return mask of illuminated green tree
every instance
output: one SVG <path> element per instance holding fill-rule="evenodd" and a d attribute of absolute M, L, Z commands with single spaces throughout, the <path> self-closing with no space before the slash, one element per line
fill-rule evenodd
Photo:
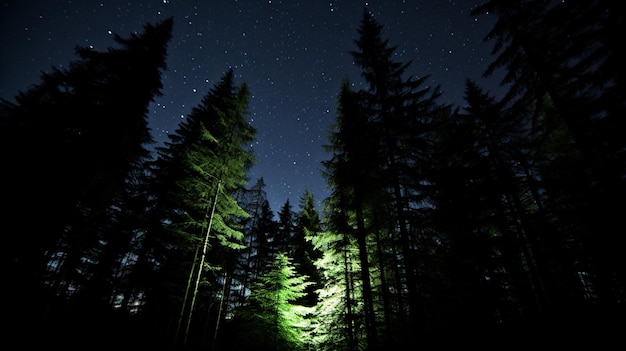
<path fill-rule="evenodd" d="M 366 341 L 363 336 L 365 332 L 364 324 L 362 320 L 363 310 L 362 288 L 360 282 L 360 267 L 356 241 L 353 237 L 344 233 L 340 233 L 330 230 L 307 235 L 307 239 L 322 255 L 314 263 L 321 275 L 322 285 L 316 292 L 318 299 L 311 321 L 311 330 L 310 335 L 313 346 L 317 350 L 360 350 L 366 348 Z"/>
<path fill-rule="evenodd" d="M 295 304 L 296 301 L 306 295 L 305 288 L 311 284 L 307 281 L 308 277 L 297 274 L 290 258 L 283 253 L 278 253 L 274 261 L 268 268 L 267 272 L 259 277 L 251 286 L 251 293 L 249 297 L 249 305 L 242 308 L 239 312 L 240 317 L 244 320 L 239 336 L 242 343 L 251 349 L 260 350 L 279 350 L 290 351 L 305 350 L 309 341 L 306 335 L 309 325 L 307 318 L 311 311 L 311 308 Z"/>
<path fill-rule="evenodd" d="M 215 306 L 222 306 L 224 277 L 231 277 L 236 265 L 237 251 L 243 248 L 242 218 L 249 216 L 234 197 L 240 188 L 246 185 L 245 173 L 255 160 L 249 147 L 256 131 L 246 120 L 249 92 L 246 84 L 235 85 L 233 71 L 229 70 L 191 112 L 165 145 L 158 149 L 158 156 L 154 166 L 154 213 L 149 214 L 153 219 L 146 235 L 150 242 L 158 245 L 153 249 L 157 252 L 164 252 L 159 261 L 158 283 L 151 291 L 155 298 L 160 297 L 162 303 L 170 304 L 169 309 L 181 311 L 176 321 L 163 321 L 177 325 L 175 338 L 186 339 L 189 333 L 196 333 L 196 340 L 206 330 L 189 330 L 192 321 L 205 322 L 192 324 L 217 323 L 223 316 L 223 310 Z"/>

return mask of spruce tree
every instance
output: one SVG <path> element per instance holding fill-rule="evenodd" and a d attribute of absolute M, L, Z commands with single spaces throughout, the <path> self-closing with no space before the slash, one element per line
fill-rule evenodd
<path fill-rule="evenodd" d="M 369 233 L 366 223 L 365 214 L 372 210 L 377 194 L 381 189 L 375 186 L 380 184 L 379 178 L 381 165 L 376 148 L 378 144 L 372 141 L 375 136 L 371 121 L 367 120 L 368 116 L 359 104 L 358 95 L 350 89 L 349 83 L 346 79 L 343 84 L 338 103 L 338 122 L 333 126 L 329 138 L 330 144 L 326 145 L 326 150 L 332 153 L 331 158 L 323 163 L 328 184 L 331 191 L 331 195 L 327 202 L 332 203 L 334 213 L 329 219 L 330 225 L 341 233 L 355 238 L 359 254 L 363 304 L 364 320 L 368 347 L 375 347 L 377 335 L 374 311 L 373 295 L 371 285 L 369 254 L 367 242 Z"/>
<path fill-rule="evenodd" d="M 553 1 L 530 1 L 519 4 L 493 0 L 474 9 L 473 14 L 493 13 L 498 19 L 488 36 L 495 40 L 493 52 L 496 56 L 485 73 L 489 75 L 502 68 L 505 73 L 502 83 L 506 86 L 505 102 L 527 116 L 527 124 L 542 133 L 541 139 L 547 142 L 541 148 L 541 193 L 547 195 L 543 202 L 560 232 L 570 238 L 564 238 L 571 255 L 576 257 L 577 265 L 569 274 L 581 277 L 583 289 L 578 292 L 584 300 L 594 300 L 606 310 L 614 310 L 624 296 L 625 272 L 618 246 L 620 215 L 625 210 L 622 205 L 626 187 L 623 136 L 624 126 L 624 92 L 622 71 L 614 65 L 623 54 L 616 46 L 611 31 L 624 27 L 624 16 L 607 1 L 577 3 Z"/>
<path fill-rule="evenodd" d="M 300 303 L 307 306 L 314 306 L 317 302 L 317 295 L 315 291 L 321 287 L 321 276 L 314 264 L 315 261 L 321 257 L 321 252 L 315 249 L 311 243 L 307 240 L 307 237 L 316 235 L 322 231 L 321 221 L 315 203 L 314 197 L 307 187 L 304 193 L 300 199 L 299 210 L 297 214 L 296 225 L 293 239 L 291 245 L 293 248 L 293 258 L 296 269 L 299 274 L 308 276 L 312 283 L 307 289 L 307 294 Z"/>
<path fill-rule="evenodd" d="M 362 315 L 363 315 L 362 289 L 358 288 L 361 270 L 359 262 L 358 251 L 353 249 L 357 244 L 355 239 L 342 225 L 347 220 L 339 220 L 347 213 L 338 207 L 330 207 L 333 201 L 332 197 L 327 200 L 330 212 L 334 214 L 334 219 L 326 224 L 327 230 L 317 233 L 309 233 L 306 238 L 321 255 L 314 263 L 321 275 L 322 285 L 316 292 L 318 300 L 314 310 L 310 335 L 313 344 L 318 349 L 331 351 L 340 349 L 356 351 L 367 347 L 367 341 L 360 337 L 365 331 Z"/>
<path fill-rule="evenodd" d="M 239 332 L 239 339 L 240 347 L 251 348 L 258 350 L 303 350 L 308 349 L 309 341 L 306 335 L 308 328 L 307 319 L 311 309 L 294 303 L 306 294 L 305 288 L 312 283 L 307 281 L 308 277 L 297 274 L 291 259 L 280 251 L 275 257 L 271 265 L 266 268 L 266 272 L 257 279 L 251 287 L 251 293 L 249 299 L 249 304 L 238 311 L 239 316 L 244 322 L 243 327 Z"/>
<path fill-rule="evenodd" d="M 439 116 L 449 114 L 450 107 L 437 102 L 441 92 L 438 86 L 430 87 L 425 85 L 429 76 L 416 78 L 406 75 L 412 61 L 402 62 L 393 59 L 396 48 L 383 38 L 383 27 L 365 7 L 358 31 L 359 36 L 355 43 L 358 49 L 350 52 L 367 87 L 355 93 L 354 102 L 359 109 L 351 115 L 363 114 L 369 129 L 374 132 L 359 147 L 366 143 L 373 144 L 368 151 L 356 149 L 371 165 L 365 178 L 355 175 L 355 180 L 370 182 L 362 189 L 368 189 L 370 206 L 362 221 L 372 228 L 367 231 L 374 236 L 373 241 L 388 237 L 385 243 L 377 243 L 379 248 L 377 258 L 381 270 L 389 268 L 390 273 L 398 278 L 395 290 L 406 292 L 397 303 L 403 310 L 394 317 L 406 326 L 406 322 L 418 323 L 429 318 L 421 315 L 425 306 L 421 299 L 419 289 L 420 265 L 431 249 L 419 245 L 430 239 L 420 237 L 425 231 L 423 214 L 426 207 L 429 188 L 426 179 L 431 163 L 433 128 L 434 122 Z M 382 295 L 383 300 L 390 301 L 385 297 L 390 286 L 381 286 L 377 293 Z M 395 251 L 386 258 L 381 253 L 386 250 Z M 388 281 L 382 274 L 375 279 Z M 389 311 L 389 305 L 380 307 Z M 393 267 L 403 267 L 394 271 Z"/>
<path fill-rule="evenodd" d="M 238 194 L 237 198 L 242 207 L 250 216 L 246 218 L 242 218 L 245 250 L 239 256 L 237 265 L 239 270 L 238 275 L 239 287 L 236 295 L 238 300 L 236 304 L 243 304 L 246 298 L 249 282 L 257 276 L 259 271 L 259 267 L 266 264 L 259 264 L 259 252 L 264 251 L 261 247 L 267 245 L 268 228 L 272 228 L 268 231 L 273 233 L 273 225 L 267 223 L 273 223 L 273 213 L 269 210 L 269 206 L 265 189 L 265 183 L 263 178 L 259 178 L 253 186 L 249 188 L 241 188 Z"/>
<path fill-rule="evenodd" d="M 148 106 L 162 92 L 161 73 L 166 67 L 167 45 L 171 37 L 173 20 L 169 18 L 159 23 L 145 25 L 142 33 L 125 38 L 115 34 L 114 39 L 119 46 L 102 52 L 82 47 L 75 49 L 78 58 L 62 69 L 54 68 L 42 75 L 41 82 L 16 95 L 15 104 L 4 99 L 0 105 L 0 112 L 5 133 L 2 158 L 5 166 L 6 184 L 10 184 L 10 190 L 5 192 L 2 199 L 8 221 L 15 221 L 15 233 L 9 240 L 11 266 L 6 268 L 19 279 L 31 289 L 44 282 L 55 296 L 76 298 L 80 296 L 106 305 L 111 297 L 111 278 L 119 267 L 121 257 L 131 242 L 133 235 L 126 230 L 118 231 L 121 217 L 118 206 L 123 198 L 130 199 L 126 193 L 132 191 L 130 183 L 137 181 L 138 170 L 148 157 L 147 146 L 152 140 L 147 124 Z M 93 289 L 85 290 L 86 285 L 93 285 Z"/>
<path fill-rule="evenodd" d="M 276 253 L 283 252 L 293 258 L 293 248 L 292 241 L 294 237 L 296 221 L 292 204 L 288 198 L 283 204 L 278 213 L 277 230 L 276 235 L 273 240 L 273 246 Z"/>
<path fill-rule="evenodd" d="M 206 311 L 222 289 L 218 282 L 222 274 L 232 275 L 238 250 L 244 248 L 241 218 L 249 216 L 239 205 L 234 197 L 241 187 L 246 185 L 246 172 L 255 160 L 249 146 L 256 131 L 246 120 L 249 93 L 246 83 L 235 86 L 233 70 L 228 70 L 181 124 L 165 146 L 158 149 L 159 156 L 155 163 L 154 181 L 156 196 L 169 207 L 156 206 L 153 216 L 161 219 L 152 223 L 154 234 L 166 237 L 167 253 L 162 258 L 160 273 L 163 284 L 155 292 L 164 288 L 168 290 L 159 293 L 174 296 L 180 299 L 172 305 L 178 305 L 179 313 L 175 338 L 184 343 L 189 336 L 189 329 L 195 309 Z M 201 314 L 200 318 L 210 318 Z"/>

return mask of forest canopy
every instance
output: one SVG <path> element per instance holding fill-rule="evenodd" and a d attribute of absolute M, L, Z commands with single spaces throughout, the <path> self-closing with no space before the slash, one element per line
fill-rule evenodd
<path fill-rule="evenodd" d="M 308 188 L 294 205 L 287 199 L 275 215 L 268 202 L 263 178 L 249 179 L 248 172 L 256 160 L 251 142 L 258 131 L 247 121 L 250 93 L 247 81 L 237 81 L 233 69 L 226 70 L 163 144 L 154 148 L 148 125 L 148 105 L 160 95 L 175 18 L 144 26 L 142 32 L 113 38 L 117 47 L 102 51 L 78 46 L 75 62 L 42 74 L 40 82 L 16 94 L 15 101 L 0 100 L 4 189 L 2 200 L 5 248 L 4 275 L 9 340 L 25 347 L 41 342 L 71 350 L 97 346 L 171 350 L 374 350 L 454 344 L 461 339 L 470 344 L 558 341 L 569 345 L 618 341 L 624 328 L 625 264 L 621 251 L 626 175 L 626 103 L 622 45 L 614 34 L 624 32 L 624 15 L 610 1 L 488 1 L 474 9 L 472 15 L 497 17 L 493 29 L 484 37 L 494 44 L 486 76 L 502 71 L 503 96 L 492 96 L 476 82 L 467 78 L 463 107 L 441 103 L 441 88 L 426 75 L 418 78 L 406 74 L 411 62 L 397 61 L 393 40 L 365 6 L 350 52 L 364 83 L 356 88 L 347 78 L 337 87 L 336 120 L 329 130 L 322 175 L 331 191 L 320 212 Z"/>

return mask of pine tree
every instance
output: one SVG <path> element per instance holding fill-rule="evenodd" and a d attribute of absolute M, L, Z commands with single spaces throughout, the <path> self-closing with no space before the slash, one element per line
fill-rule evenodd
<path fill-rule="evenodd" d="M 273 239 L 273 246 L 276 253 L 283 252 L 293 258 L 293 248 L 292 241 L 294 236 L 296 221 L 292 204 L 288 198 L 283 204 L 278 213 L 277 230 L 276 235 Z"/>
<path fill-rule="evenodd" d="M 371 285 L 369 255 L 367 244 L 368 229 L 365 223 L 365 213 L 373 207 L 377 192 L 381 190 L 375 186 L 381 183 L 376 179 L 380 174 L 380 160 L 376 151 L 377 143 L 372 141 L 373 134 L 372 123 L 367 120 L 367 114 L 363 113 L 363 109 L 358 103 L 358 95 L 351 90 L 348 81 L 344 81 L 339 98 L 338 121 L 334 126 L 329 137 L 330 144 L 326 146 L 327 151 L 332 152 L 331 159 L 323 162 L 325 169 L 325 175 L 331 191 L 331 195 L 327 202 L 332 203 L 335 214 L 329 218 L 332 227 L 337 228 L 337 232 L 356 238 L 361 270 L 361 279 L 364 309 L 365 328 L 369 347 L 376 347 L 376 331 L 372 290 Z"/>
<path fill-rule="evenodd" d="M 71 296 L 75 300 L 80 296 L 106 304 L 111 297 L 111 280 L 120 263 L 122 252 L 128 250 L 132 237 L 128 227 L 121 231 L 112 229 L 120 215 L 117 207 L 132 189 L 130 183 L 137 181 L 138 170 L 148 157 L 147 146 L 152 140 L 147 126 L 148 106 L 161 92 L 161 72 L 165 69 L 166 49 L 172 33 L 173 20 L 169 18 L 155 25 L 145 24 L 143 33 L 124 38 L 116 34 L 113 39 L 120 47 L 101 52 L 79 46 L 76 50 L 77 58 L 65 69 L 54 69 L 42 75 L 42 82 L 17 95 L 14 103 L 2 100 L 0 111 L 7 136 L 1 149 L 12 152 L 2 154 L 7 182 L 11 188 L 2 198 L 7 220 L 18 223 L 9 243 L 11 266 L 7 267 L 18 280 L 30 277 L 27 287 L 34 288 L 42 282 L 60 298 Z M 93 285 L 93 289 L 85 290 L 86 285 Z"/>
<path fill-rule="evenodd" d="M 624 27 L 624 16 L 605 0 L 580 3 L 550 1 L 529 1 L 518 4 L 493 0 L 475 8 L 474 14 L 489 12 L 497 16 L 497 21 L 489 36 L 495 40 L 493 52 L 497 56 L 484 74 L 491 74 L 498 69 L 505 69 L 503 84 L 508 85 L 505 100 L 514 108 L 528 116 L 527 124 L 543 134 L 542 139 L 548 142 L 542 149 L 542 194 L 548 195 L 544 201 L 550 214 L 560 214 L 549 219 L 569 236 L 569 254 L 575 256 L 579 266 L 569 274 L 585 276 L 581 296 L 589 295 L 608 310 L 613 310 L 624 295 L 625 276 L 624 265 L 617 247 L 620 234 L 616 232 L 624 207 L 613 205 L 622 203 L 626 188 L 623 152 L 624 146 L 623 130 L 624 100 L 623 75 L 619 69 L 615 70 L 616 59 L 622 55 L 608 32 Z"/>
<path fill-rule="evenodd" d="M 238 273 L 239 287 L 236 293 L 237 299 L 236 305 L 240 305 L 244 303 L 249 289 L 248 284 L 252 280 L 259 274 L 259 267 L 265 266 L 265 263 L 259 263 L 260 258 L 259 254 L 266 251 L 263 247 L 267 245 L 267 238 L 273 236 L 275 226 L 273 219 L 274 215 L 269 208 L 267 197 L 265 190 L 265 183 L 263 178 L 259 178 L 253 186 L 249 189 L 241 188 L 237 197 L 242 207 L 250 216 L 242 219 L 242 223 L 244 235 L 244 244 L 246 247 L 239 257 L 238 262 Z"/>
<path fill-rule="evenodd" d="M 323 254 L 314 263 L 321 275 L 322 285 L 316 292 L 318 299 L 313 315 L 310 335 L 315 348 L 328 351 L 337 349 L 356 351 L 367 347 L 367 341 L 360 337 L 366 333 L 362 317 L 364 306 L 362 297 L 363 293 L 359 283 L 361 270 L 359 262 L 358 251 L 353 249 L 357 244 L 353 236 L 336 226 L 348 221 L 336 218 L 346 214 L 337 207 L 330 207 L 335 218 L 327 223 L 328 230 L 317 233 L 309 233 L 307 239 L 315 249 Z M 326 200 L 329 207 L 332 203 L 333 197 Z"/>
<path fill-rule="evenodd" d="M 359 159 L 366 162 L 347 169 L 352 173 L 354 185 L 364 181 L 361 194 L 355 191 L 354 198 L 368 194 L 361 199 L 363 207 L 355 213 L 357 222 L 362 220 L 363 226 L 370 235 L 377 252 L 371 252 L 373 263 L 380 266 L 375 288 L 384 303 L 375 308 L 391 312 L 388 276 L 395 280 L 395 290 L 405 292 L 396 302 L 401 311 L 393 317 L 402 325 L 419 322 L 424 306 L 420 301 L 419 282 L 421 259 L 431 251 L 428 247 L 420 247 L 420 243 L 427 242 L 428 238 L 419 238 L 425 231 L 423 214 L 429 189 L 426 181 L 431 162 L 429 158 L 432 153 L 433 124 L 439 115 L 449 114 L 450 107 L 436 102 L 441 94 L 439 87 L 424 86 L 429 76 L 419 78 L 405 77 L 412 62 L 400 62 L 394 60 L 395 47 L 382 37 L 383 27 L 365 7 L 358 31 L 359 37 L 355 42 L 357 50 L 350 52 L 367 86 L 342 103 L 347 107 L 347 101 L 351 99 L 352 110 L 345 118 L 363 115 L 361 123 L 354 121 L 367 134 L 354 150 L 356 154 L 345 158 L 354 162 Z M 390 329 L 390 320 L 388 315 L 385 324 Z M 374 347 L 376 341 L 372 339 L 369 347 Z M 364 133 L 356 128 L 351 133 Z M 368 270 L 362 260 L 361 269 Z M 384 332 L 385 337 L 391 337 L 390 332 Z M 378 334 L 370 327 L 371 334 Z M 385 256 L 383 252 L 395 252 Z"/>
<path fill-rule="evenodd" d="M 307 187 L 299 202 L 299 210 L 296 216 L 296 223 L 293 239 L 291 243 L 294 263 L 298 274 L 308 276 L 312 284 L 307 289 L 307 294 L 299 303 L 306 306 L 314 306 L 317 302 L 317 295 L 315 291 L 321 287 L 321 279 L 320 274 L 313 262 L 321 257 L 321 252 L 315 249 L 309 241 L 306 240 L 307 236 L 313 236 L 322 231 L 321 222 L 315 203 L 314 197 Z"/>
<path fill-rule="evenodd" d="M 439 243 L 435 263 L 428 267 L 431 278 L 428 286 L 433 290 L 428 294 L 435 297 L 429 301 L 435 319 L 429 326 L 441 333 L 461 332 L 469 336 L 482 328 L 494 326 L 499 320 L 505 323 L 542 310 L 545 304 L 544 277 L 539 274 L 540 251 L 537 246 L 536 225 L 531 216 L 537 212 L 529 185 L 535 180 L 520 166 L 528 163 L 529 146 L 526 129 L 519 125 L 519 120 L 509 116 L 504 108 L 472 82 L 468 81 L 466 88 L 467 107 L 439 120 L 436 132 L 432 174 L 428 181 L 434 190 L 428 194 L 433 207 L 429 212 L 430 223 Z M 454 303 L 455 309 L 446 308 Z"/>
<path fill-rule="evenodd" d="M 305 335 L 308 328 L 307 317 L 311 309 L 294 303 L 306 294 L 305 288 L 312 283 L 307 281 L 308 277 L 297 274 L 292 262 L 284 253 L 280 252 L 275 257 L 273 262 L 252 286 L 248 306 L 241 308 L 238 312 L 241 318 L 245 321 L 239 335 L 241 346 L 258 350 L 307 350 L 308 339 Z"/>
<path fill-rule="evenodd" d="M 179 307 L 180 315 L 176 337 L 184 343 L 187 338 L 194 311 L 201 306 L 204 312 L 213 304 L 211 300 L 222 290 L 220 280 L 223 275 L 231 276 L 235 267 L 236 251 L 244 247 L 241 219 L 248 216 L 234 198 L 238 190 L 246 184 L 245 173 L 255 160 L 249 147 L 256 131 L 245 119 L 249 95 L 247 85 L 235 86 L 233 70 L 228 70 L 221 79 L 192 111 L 171 137 L 171 141 L 159 149 L 159 157 L 156 161 L 154 181 L 159 201 L 163 201 L 169 208 L 155 207 L 156 213 L 152 215 L 160 219 L 153 223 L 155 235 L 166 235 L 168 248 L 161 269 L 162 281 L 168 283 L 159 288 L 175 289 L 166 294 L 180 297 Z M 164 231 L 158 227 L 165 225 Z M 202 314 L 200 318 L 209 318 Z M 223 316 L 211 316 L 218 319 Z"/>

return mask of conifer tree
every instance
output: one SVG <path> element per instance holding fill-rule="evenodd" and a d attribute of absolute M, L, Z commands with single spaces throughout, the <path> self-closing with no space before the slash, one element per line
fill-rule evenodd
<path fill-rule="evenodd" d="M 505 73 L 502 83 L 506 86 L 505 102 L 527 116 L 527 124 L 539 132 L 546 143 L 541 146 L 541 194 L 547 195 L 544 202 L 549 213 L 560 214 L 549 219 L 559 226 L 559 232 L 567 236 L 568 255 L 576 256 L 577 266 L 568 274 L 584 276 L 580 296 L 591 296 L 607 310 L 612 310 L 623 299 L 626 274 L 620 252 L 616 249 L 620 234 L 614 230 L 619 227 L 624 208 L 621 204 L 626 190 L 624 152 L 624 95 L 622 71 L 615 66 L 616 59 L 623 56 L 622 50 L 618 50 L 609 32 L 624 27 L 624 16 L 607 1 L 577 2 L 543 1 L 528 1 L 521 4 L 492 0 L 474 9 L 473 14 L 493 13 L 498 19 L 488 36 L 495 40 L 493 51 L 495 58 L 485 73 L 489 75 L 502 68 Z M 593 294 L 587 293 L 593 284 Z"/>
<path fill-rule="evenodd" d="M 334 219 L 326 224 L 327 230 L 317 233 L 309 233 L 306 238 L 313 245 L 314 249 L 322 254 L 314 263 L 321 275 L 322 285 L 316 292 L 319 298 L 314 311 L 310 336 L 315 347 L 326 351 L 341 349 L 355 351 L 367 347 L 367 341 L 361 337 L 365 332 L 362 315 L 364 306 L 362 298 L 362 290 L 359 283 L 361 269 L 359 263 L 358 250 L 352 249 L 357 245 L 356 240 L 346 229 L 341 227 L 348 220 L 340 220 L 346 213 L 338 207 L 333 206 L 334 197 L 325 201 Z"/>
<path fill-rule="evenodd" d="M 110 282 L 123 253 L 132 241 L 132 234 L 112 229 L 115 220 L 120 220 L 119 202 L 130 189 L 129 184 L 137 181 L 137 170 L 148 157 L 147 146 L 152 140 L 147 126 L 148 106 L 162 92 L 161 73 L 166 67 L 167 46 L 172 34 L 173 18 L 158 23 L 145 25 L 142 33 L 125 38 L 115 34 L 114 39 L 118 47 L 101 52 L 78 46 L 76 52 L 78 58 L 63 69 L 55 68 L 42 75 L 41 82 L 16 95 L 15 103 L 3 100 L 0 109 L 6 135 L 2 149 L 6 181 L 11 190 L 4 193 L 2 200 L 7 220 L 14 221 L 16 231 L 10 238 L 10 272 L 21 279 L 30 277 L 29 287 L 33 288 L 43 282 L 58 296 L 71 296 L 88 295 L 106 305 L 111 296 Z M 95 285 L 89 292 L 83 291 L 87 283 Z"/>
<path fill-rule="evenodd" d="M 263 246 L 267 245 L 267 239 L 273 231 L 274 225 L 269 223 L 273 223 L 273 213 L 269 210 L 269 206 L 265 189 L 265 183 L 263 178 L 259 178 L 251 188 L 241 188 L 237 197 L 238 201 L 242 207 L 250 216 L 246 218 L 242 218 L 242 223 L 244 235 L 244 241 L 245 249 L 238 258 L 238 279 L 239 287 L 236 293 L 237 300 L 236 305 L 243 304 L 247 295 L 249 282 L 253 280 L 258 275 L 259 267 L 266 265 L 259 263 L 259 253 L 264 251 Z"/>
<path fill-rule="evenodd" d="M 309 343 L 306 333 L 308 328 L 307 317 L 311 309 L 294 303 L 306 294 L 305 288 L 312 283 L 307 281 L 308 277 L 297 274 L 290 258 L 280 251 L 274 258 L 273 262 L 251 287 L 251 293 L 249 299 L 249 305 L 240 309 L 239 316 L 245 321 L 239 335 L 242 346 L 259 350 L 306 350 Z"/>
<path fill-rule="evenodd" d="M 249 216 L 239 205 L 234 197 L 239 189 L 246 185 L 245 173 L 255 160 L 249 146 L 256 131 L 245 119 L 249 95 L 246 83 L 235 86 L 233 70 L 228 70 L 220 80 L 191 112 L 164 147 L 158 149 L 160 155 L 155 164 L 154 182 L 159 199 L 170 207 L 156 207 L 154 216 L 162 218 L 152 224 L 155 235 L 166 235 L 168 247 L 160 273 L 167 284 L 159 288 L 175 289 L 168 293 L 181 299 L 177 302 L 180 314 L 176 336 L 187 338 L 192 315 L 199 304 L 205 312 L 222 289 L 218 282 L 224 274 L 231 275 L 235 265 L 236 251 L 244 247 L 241 218 Z M 205 286 L 209 291 L 199 291 Z M 158 226 L 165 226 L 164 231 Z"/>
<path fill-rule="evenodd" d="M 295 232 L 296 220 L 292 204 L 288 198 L 283 204 L 278 213 L 277 230 L 276 235 L 273 240 L 273 246 L 276 253 L 283 252 L 293 258 L 293 250 L 292 241 Z"/>
<path fill-rule="evenodd" d="M 498 319 L 514 319 L 519 317 L 516 311 L 524 310 L 523 314 L 535 313 L 543 307 L 543 281 L 538 274 L 538 254 L 536 244 L 529 239 L 535 238 L 535 223 L 531 223 L 531 213 L 535 212 L 528 184 L 534 180 L 520 169 L 520 165 L 526 163 L 525 153 L 529 150 L 525 129 L 518 125 L 520 121 L 508 116 L 505 109 L 473 83 L 468 81 L 466 89 L 467 106 L 462 113 L 457 111 L 439 120 L 436 132 L 432 171 L 429 183 L 435 191 L 429 193 L 429 201 L 433 204 L 428 216 L 438 241 L 444 243 L 436 253 L 437 263 L 429 268 L 434 297 L 429 303 L 433 308 L 435 318 L 430 327 L 443 333 L 458 332 L 470 335 L 480 329 L 494 325 Z M 446 309 L 445 304 L 455 303 L 456 309 Z"/>
<path fill-rule="evenodd" d="M 381 190 L 375 186 L 380 184 L 379 180 L 381 165 L 376 149 L 378 145 L 374 140 L 375 136 L 371 121 L 367 119 L 368 115 L 363 113 L 365 109 L 359 105 L 358 95 L 350 89 L 349 83 L 346 79 L 342 85 L 338 103 L 338 121 L 331 131 L 329 138 L 330 144 L 325 148 L 332 153 L 330 160 L 322 162 L 325 168 L 325 175 L 331 191 L 331 195 L 327 202 L 333 204 L 334 214 L 329 218 L 330 224 L 336 231 L 355 238 L 359 254 L 363 302 L 364 320 L 368 347 L 376 347 L 376 328 L 370 272 L 369 253 L 367 244 L 369 231 L 366 227 L 366 221 L 365 214 L 372 209 L 377 195 Z"/>
<path fill-rule="evenodd" d="M 395 291 L 403 291 L 395 306 L 403 309 L 393 317 L 403 326 L 408 322 L 419 322 L 424 304 L 420 301 L 419 280 L 420 255 L 428 255 L 430 249 L 419 245 L 429 240 L 420 238 L 424 230 L 423 208 L 427 206 L 428 186 L 426 181 L 429 168 L 431 164 L 433 125 L 438 116 L 448 114 L 450 107 L 436 102 L 441 93 L 438 87 L 424 86 L 429 76 L 419 78 L 405 77 L 412 62 L 394 61 L 395 46 L 391 46 L 388 40 L 383 39 L 382 26 L 365 7 L 358 31 L 359 37 L 355 42 L 357 49 L 351 53 L 365 83 L 365 88 L 349 95 L 345 94 L 342 108 L 346 119 L 355 119 L 341 126 L 346 140 L 362 138 L 361 142 L 354 142 L 353 154 L 342 156 L 346 163 L 355 162 L 352 167 L 346 167 L 345 178 L 350 186 L 355 186 L 353 195 L 346 193 L 344 199 L 357 199 L 360 207 L 354 207 L 356 222 L 361 222 L 364 235 L 369 236 L 378 253 L 363 253 L 361 269 L 368 272 L 365 257 L 371 255 L 372 262 L 378 265 L 381 273 L 375 277 L 377 285 L 384 280 L 376 292 L 385 303 L 375 308 L 390 311 L 387 283 L 383 270 L 388 270 L 396 279 Z M 370 347 L 375 347 L 377 332 L 370 326 Z M 368 313 L 374 314 L 373 307 L 369 312 L 366 307 L 366 321 Z M 364 293 L 366 304 L 368 300 L 367 287 Z M 387 256 L 383 255 L 385 251 L 395 253 Z M 368 246 L 367 240 L 358 245 Z M 376 322 L 372 319 L 369 323 L 373 326 Z M 387 238 L 384 243 L 378 242 L 383 238 Z M 390 333 L 384 333 L 384 337 L 390 337 Z M 351 122 L 353 130 L 348 132 Z M 344 183 L 341 188 L 348 189 Z"/>
<path fill-rule="evenodd" d="M 300 199 L 300 203 L 294 235 L 291 245 L 293 249 L 294 264 L 299 274 L 308 276 L 312 283 L 307 289 L 307 294 L 300 303 L 307 306 L 314 306 L 317 302 L 317 295 L 315 291 L 321 287 L 321 279 L 320 274 L 314 264 L 315 261 L 321 257 L 321 252 L 315 249 L 307 239 L 308 236 L 315 236 L 322 231 L 321 221 L 315 203 L 314 196 L 307 187 L 304 193 Z"/>

